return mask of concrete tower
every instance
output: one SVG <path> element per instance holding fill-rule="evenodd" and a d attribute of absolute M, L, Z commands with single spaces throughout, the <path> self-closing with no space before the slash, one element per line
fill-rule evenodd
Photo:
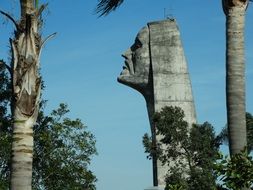
<path fill-rule="evenodd" d="M 178 27 L 174 19 L 168 19 L 166 20 L 158 21 L 149 23 L 143 28 L 138 33 L 134 43 L 122 56 L 125 58 L 125 66 L 123 66 L 123 70 L 118 78 L 119 82 L 132 88 L 140 92 L 145 98 L 150 121 L 151 129 L 154 128 L 152 121 L 153 114 L 159 111 L 166 106 L 176 106 L 181 107 L 185 114 L 185 119 L 189 124 L 196 123 L 196 115 L 190 80 L 185 57 L 181 41 Z M 158 186 L 163 187 L 165 186 L 165 176 L 170 166 L 163 166 L 162 164 L 158 159 L 157 166 Z M 158 136 L 155 138 L 159 141 L 162 138 Z"/>

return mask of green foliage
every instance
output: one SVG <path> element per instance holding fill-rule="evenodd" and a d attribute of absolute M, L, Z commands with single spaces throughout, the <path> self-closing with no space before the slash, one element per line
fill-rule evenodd
<path fill-rule="evenodd" d="M 33 168 L 33 189 L 48 189 L 61 190 L 63 187 L 67 190 L 76 190 L 83 189 L 94 190 L 95 188 L 94 182 L 97 180 L 89 169 L 87 168 L 91 161 L 91 156 L 96 153 L 94 136 L 89 132 L 87 132 L 87 127 L 78 119 L 72 120 L 65 116 L 69 111 L 65 104 L 60 104 L 59 109 L 53 110 L 50 116 L 44 116 L 42 110 L 40 113 L 38 123 L 34 128 L 35 132 L 35 148 Z"/>
<path fill-rule="evenodd" d="M 10 133 L 5 132 L 1 132 L 0 137 L 0 144 L 1 142 L 0 149 L 0 159 L 0 189 L 4 190 L 7 189 L 8 189 L 9 184 L 8 180 L 10 176 L 10 171 L 9 169 L 10 163 L 9 163 L 11 155 L 11 144 L 10 142 L 11 138 Z"/>
<path fill-rule="evenodd" d="M 232 156 L 231 158 L 228 158 L 228 156 L 224 156 L 220 153 L 220 157 L 215 166 L 215 171 L 218 176 L 221 176 L 221 179 L 223 183 L 222 185 L 223 189 L 240 190 L 243 188 L 248 189 L 250 188 L 248 187 L 253 187 L 253 160 L 251 156 L 246 152 L 248 151 L 242 151 L 242 152 Z"/>
<path fill-rule="evenodd" d="M 166 190 L 178 189 L 191 190 L 212 190 L 216 188 L 215 180 L 216 178 L 212 170 L 214 161 L 216 160 L 220 143 L 218 139 L 215 136 L 213 127 L 207 122 L 200 125 L 195 124 L 190 128 L 184 118 L 184 111 L 178 107 L 164 107 L 160 112 L 155 114 L 153 121 L 155 123 L 157 135 L 162 137 L 160 141 L 157 145 L 160 151 L 158 155 L 163 164 L 171 166 L 166 178 L 167 185 Z M 146 134 L 144 137 L 145 141 L 144 145 L 145 149 L 148 154 L 152 150 L 149 146 L 153 143 L 147 141 L 152 140 Z M 165 144 L 167 147 L 162 149 L 161 143 Z M 172 167 L 170 163 L 172 160 L 176 164 Z"/>
<path fill-rule="evenodd" d="M 246 119 L 247 135 L 247 149 L 249 153 L 253 151 L 253 115 L 249 113 L 246 113 Z M 220 137 L 223 143 L 228 144 L 228 130 L 226 125 L 222 130 L 220 134 L 219 135 L 219 139 Z"/>
<path fill-rule="evenodd" d="M 253 115 L 249 113 L 246 113 L 246 118 L 247 134 L 247 146 L 248 152 L 249 152 L 253 151 Z"/>
<path fill-rule="evenodd" d="M 155 113 L 153 120 L 155 124 L 156 128 L 157 135 L 163 135 L 163 137 L 160 141 L 165 144 L 170 145 L 166 151 L 168 151 L 168 154 L 164 155 L 165 161 L 167 160 L 166 155 L 170 155 L 174 158 L 176 158 L 180 153 L 181 155 L 181 150 L 175 150 L 175 153 L 173 147 L 176 147 L 185 142 L 186 137 L 188 133 L 188 124 L 184 119 L 184 114 L 183 110 L 178 107 L 164 107 L 159 113 Z"/>
<path fill-rule="evenodd" d="M 169 186 L 168 184 L 165 190 L 184 190 L 184 187 L 181 185 L 177 184 L 173 185 L 169 184 Z"/>
<path fill-rule="evenodd" d="M 146 132 L 143 137 L 143 138 L 142 142 L 145 150 L 145 154 L 146 153 L 148 154 L 147 159 L 151 160 L 152 158 L 153 153 L 154 149 L 154 147 L 152 145 L 152 139 Z"/>
<path fill-rule="evenodd" d="M 170 171 L 169 172 L 169 176 L 168 174 L 166 180 L 167 184 L 165 190 L 172 190 L 181 189 L 186 190 L 188 189 L 188 185 L 187 181 L 185 177 L 184 169 L 180 168 L 181 165 L 177 165 L 176 167 L 172 167 Z"/>
<path fill-rule="evenodd" d="M 143 138 L 142 142 L 145 150 L 145 153 L 149 154 L 147 155 L 147 159 L 151 160 L 153 157 L 154 156 L 156 155 L 157 157 L 161 156 L 162 150 L 161 151 L 161 146 L 158 145 L 160 144 L 156 144 L 152 143 L 152 137 L 150 137 L 146 132 L 143 137 Z"/>
<path fill-rule="evenodd" d="M 79 190 L 83 189 L 92 190 L 96 190 L 95 186 L 96 178 L 92 172 L 88 169 L 89 163 L 90 165 L 92 155 L 96 154 L 95 143 L 95 138 L 91 133 L 87 131 L 87 127 L 78 119 L 72 120 L 65 116 L 68 112 L 66 104 L 60 104 L 60 107 L 52 112 L 50 116 L 45 116 L 42 110 L 39 114 L 39 117 L 37 123 L 34 127 L 34 148 L 33 171 L 33 189 L 38 190 L 42 189 L 49 190 L 53 189 L 56 190 L 60 190 L 64 187 L 65 190 Z M 9 172 L 10 168 L 9 166 L 11 145 L 10 133 L 0 133 L 0 153 L 1 159 L 0 163 L 2 168 L 0 170 L 0 189 L 8 189 Z"/>
<path fill-rule="evenodd" d="M 8 75 L 6 71 L 5 65 L 0 63 L 0 189 L 5 189 L 9 186 L 8 181 L 10 173 L 9 170 L 10 163 L 9 162 L 11 155 L 11 142 L 10 144 L 11 138 L 11 118 L 9 114 L 8 109 L 10 101 L 11 96 L 10 91 L 10 81 Z M 4 63 L 1 60 L 0 61 L 0 62 Z"/>
<path fill-rule="evenodd" d="M 95 186 L 96 178 L 92 172 L 88 169 L 92 156 L 96 154 L 95 139 L 91 133 L 87 131 L 87 127 L 78 119 L 72 120 L 65 115 L 69 112 L 65 104 L 60 104 L 59 108 L 53 111 L 49 116 L 45 115 L 43 109 L 46 101 L 41 102 L 41 110 L 37 119 L 37 123 L 34 127 L 34 149 L 33 172 L 33 190 L 58 190 L 62 189 L 67 190 L 79 190 L 83 189 L 88 190 L 94 190 Z M 9 114 L 10 110 L 8 109 L 11 97 L 10 82 L 9 77 L 5 71 L 4 65 L 0 64 L 0 190 L 7 190 L 9 185 L 11 148 L 11 138 L 12 128 L 11 117 Z"/>

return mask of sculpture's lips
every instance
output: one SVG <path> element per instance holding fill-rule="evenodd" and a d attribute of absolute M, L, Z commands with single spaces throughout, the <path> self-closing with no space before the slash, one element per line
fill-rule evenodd
<path fill-rule="evenodd" d="M 123 66 L 123 68 L 122 72 L 121 72 L 119 77 L 124 76 L 129 76 L 130 74 L 130 73 L 127 67 L 125 66 Z"/>
<path fill-rule="evenodd" d="M 134 74 L 134 70 L 133 63 L 131 60 L 127 59 L 126 59 L 124 63 L 126 64 L 123 66 L 123 71 L 126 70 L 127 70 L 129 74 L 133 75 Z"/>
<path fill-rule="evenodd" d="M 123 71 L 125 69 L 128 69 L 128 67 L 124 65 L 123 67 Z"/>
<path fill-rule="evenodd" d="M 123 66 L 123 68 L 122 72 L 121 72 L 119 77 L 125 76 L 129 76 L 131 72 L 131 68 L 129 63 L 126 59 Z"/>

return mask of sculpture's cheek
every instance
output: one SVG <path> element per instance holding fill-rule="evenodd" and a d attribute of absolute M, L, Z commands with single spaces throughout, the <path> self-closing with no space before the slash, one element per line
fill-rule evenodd
<path fill-rule="evenodd" d="M 136 64 L 134 64 L 135 75 L 136 77 L 140 76 L 147 75 L 148 78 L 150 65 L 150 61 L 149 57 L 145 57 L 139 56 L 141 57 L 137 57 L 136 60 Z"/>

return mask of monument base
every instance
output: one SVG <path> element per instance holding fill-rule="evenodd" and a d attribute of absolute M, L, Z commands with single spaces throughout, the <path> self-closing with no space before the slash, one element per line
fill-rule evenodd
<path fill-rule="evenodd" d="M 156 186 L 152 186 L 154 187 L 149 187 L 143 190 L 165 190 L 163 188 Z"/>

